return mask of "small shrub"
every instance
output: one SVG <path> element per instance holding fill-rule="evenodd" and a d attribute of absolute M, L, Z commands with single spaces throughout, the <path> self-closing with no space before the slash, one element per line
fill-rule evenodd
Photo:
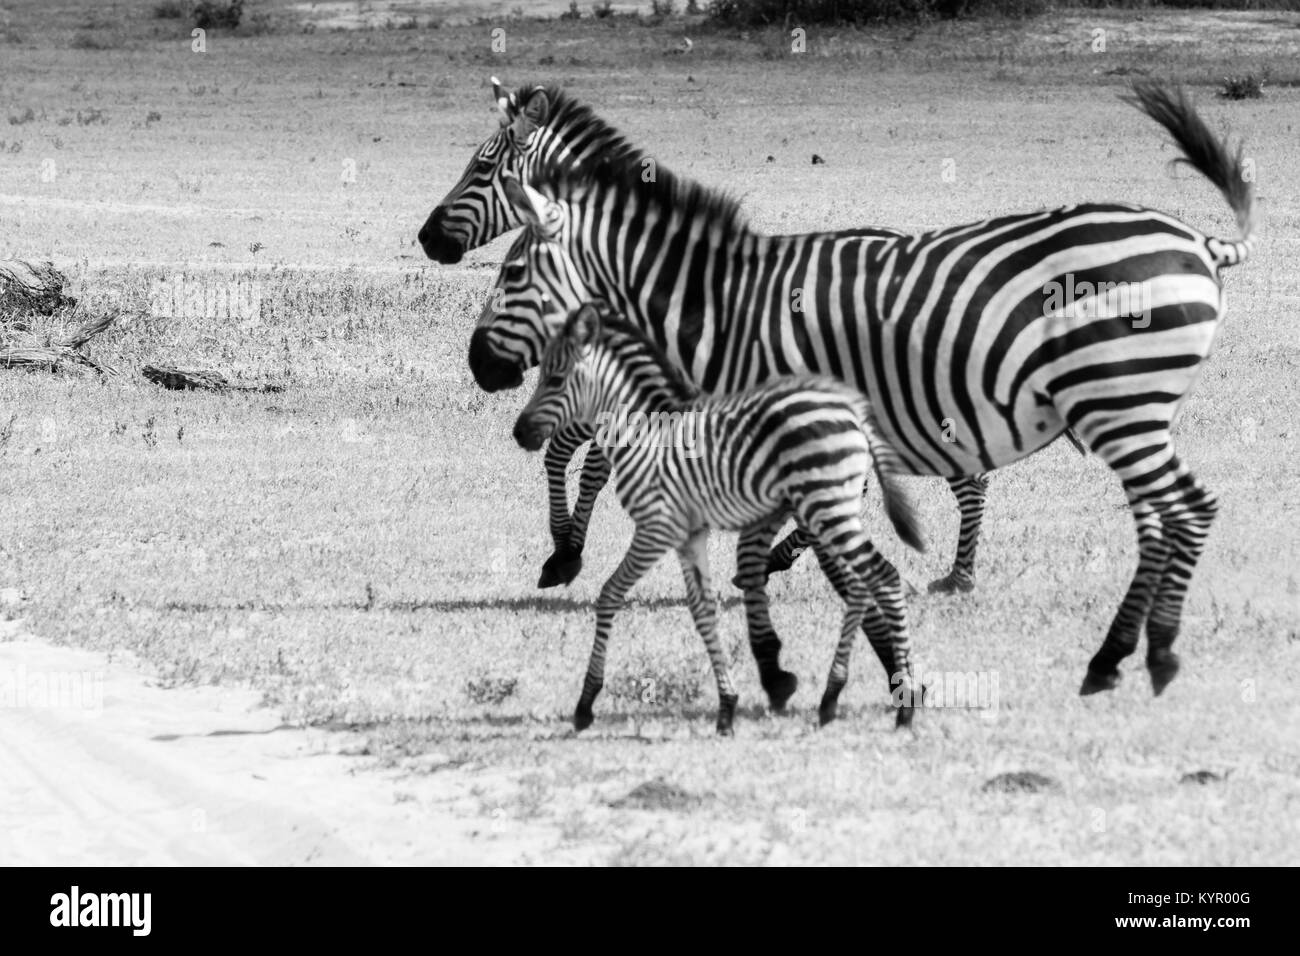
<path fill-rule="evenodd" d="M 1254 74 L 1242 74 L 1226 76 L 1218 95 L 1222 98 L 1236 100 L 1261 98 L 1265 78 Z"/>
<path fill-rule="evenodd" d="M 610 17 L 612 13 L 612 4 L 611 0 L 606 0 L 602 3 L 592 5 L 592 11 L 595 18 L 600 19 L 604 19 Z"/>
<path fill-rule="evenodd" d="M 22 114 L 15 115 L 11 114 L 8 118 L 9 125 L 23 125 L 27 123 L 35 121 L 36 117 L 34 110 L 29 106 Z"/>
<path fill-rule="evenodd" d="M 79 33 L 73 39 L 71 45 L 72 49 L 91 50 L 103 50 L 110 49 L 112 45 L 108 40 L 102 39 L 98 34 L 90 33 Z"/>
<path fill-rule="evenodd" d="M 560 14 L 558 19 L 565 20 L 579 20 L 581 16 L 576 0 L 570 0 L 568 11 Z"/>
<path fill-rule="evenodd" d="M 217 2 L 217 0 L 201 0 L 195 6 L 193 12 L 194 26 L 201 29 L 220 28 L 233 28 L 238 26 L 242 17 L 243 7 L 243 0 L 231 0 L 227 3 Z"/>
<path fill-rule="evenodd" d="M 499 705 L 514 694 L 517 684 L 517 678 L 502 678 L 486 677 L 480 679 L 470 680 L 466 685 L 466 694 L 471 703 L 478 705 Z"/>
<path fill-rule="evenodd" d="M 186 5 L 180 0 L 162 0 L 154 6 L 152 12 L 155 19 L 180 19 L 186 14 Z"/>
<path fill-rule="evenodd" d="M 651 12 L 654 17 L 660 18 L 672 16 L 675 11 L 675 4 L 674 0 L 652 0 L 651 5 Z"/>

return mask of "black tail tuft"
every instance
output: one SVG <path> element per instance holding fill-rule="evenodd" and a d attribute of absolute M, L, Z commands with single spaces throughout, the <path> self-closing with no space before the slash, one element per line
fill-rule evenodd
<path fill-rule="evenodd" d="M 1171 135 L 1184 155 L 1173 161 L 1191 166 L 1209 179 L 1223 194 L 1233 211 L 1243 240 L 1250 240 L 1253 231 L 1254 203 L 1253 183 L 1246 177 L 1243 168 L 1243 148 L 1240 144 L 1235 153 L 1229 151 L 1227 142 L 1211 133 L 1182 88 L 1170 88 L 1152 80 L 1140 80 L 1133 83 L 1132 95 L 1123 97 L 1163 126 Z"/>

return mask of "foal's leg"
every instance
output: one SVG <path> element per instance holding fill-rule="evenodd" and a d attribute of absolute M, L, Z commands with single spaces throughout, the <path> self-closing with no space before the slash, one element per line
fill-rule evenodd
<path fill-rule="evenodd" d="M 868 589 L 836 547 L 818 543 L 813 546 L 821 568 L 846 606 L 839 640 L 837 644 L 826 686 L 819 708 L 819 722 L 823 727 L 835 719 L 840 694 L 847 683 L 851 653 L 857 630 L 862 625 L 870 599 Z"/>
<path fill-rule="evenodd" d="M 717 635 L 717 611 L 716 596 L 711 592 L 707 551 L 708 529 L 699 529 L 678 549 L 690 608 L 696 627 L 704 642 L 717 683 L 719 702 L 716 726 L 718 734 L 731 735 L 738 696 L 731 677 L 727 660 Z"/>
<path fill-rule="evenodd" d="M 777 544 L 766 559 L 765 572 L 767 576 L 788 570 L 813 543 L 812 538 L 798 526 Z"/>
<path fill-rule="evenodd" d="M 823 725 L 834 719 L 839 695 L 847 681 L 849 660 L 855 631 L 848 630 L 850 622 L 859 621 L 886 673 L 890 698 L 897 708 L 896 726 L 910 726 L 915 706 L 921 703 L 919 692 L 914 689 L 901 578 L 891 564 L 881 556 L 860 529 L 848 539 L 839 534 L 834 545 L 816 545 L 820 566 L 847 606 L 843 630 L 819 713 Z"/>
<path fill-rule="evenodd" d="M 537 586 L 542 589 L 570 583 L 581 569 L 581 553 L 574 554 L 569 547 L 574 525 L 570 517 L 567 493 L 567 471 L 569 463 L 578 449 L 593 437 L 594 431 L 590 425 L 567 425 L 557 430 L 548 441 L 544 459 L 548 497 L 548 519 L 554 550 L 543 566 Z"/>
<path fill-rule="evenodd" d="M 947 479 L 957 501 L 961 516 L 956 555 L 952 567 L 947 575 L 930 583 L 928 590 L 932 593 L 946 593 L 969 592 L 975 588 L 975 562 L 986 499 L 988 475 L 980 475 Z M 813 543 L 813 539 L 800 528 L 787 535 L 772 551 L 767 564 L 768 575 L 788 570 L 803 552 Z"/>
<path fill-rule="evenodd" d="M 768 597 L 765 590 L 767 577 L 765 569 L 769 546 L 785 518 L 776 519 L 750 526 L 741 533 L 737 548 L 737 574 L 733 582 L 744 590 L 744 602 L 750 646 L 759 671 L 761 683 L 773 710 L 780 712 L 798 687 L 797 675 L 781 669 L 779 659 L 781 642 L 771 622 Z"/>
<path fill-rule="evenodd" d="M 572 518 L 572 525 L 568 542 L 568 550 L 577 556 L 578 567 L 581 568 L 581 554 L 584 548 L 589 524 L 597 497 L 608 481 L 612 470 L 612 463 L 599 446 L 593 443 L 588 449 L 581 474 L 578 499 L 575 505 Z"/>
<path fill-rule="evenodd" d="M 592 704 L 603 686 L 606 647 L 615 614 L 631 589 L 677 541 L 671 530 L 663 525 L 638 524 L 632 541 L 623 559 L 602 588 L 597 601 L 597 620 L 596 635 L 582 692 L 574 716 L 574 728 L 580 732 L 593 722 Z"/>

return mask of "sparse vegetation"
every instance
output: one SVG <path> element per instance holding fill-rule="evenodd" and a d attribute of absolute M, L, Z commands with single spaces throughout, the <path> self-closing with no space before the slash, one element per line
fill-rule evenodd
<path fill-rule="evenodd" d="M 1259 98 L 1263 95 L 1264 77 L 1253 74 L 1240 74 L 1225 77 L 1219 92 L 1220 97 L 1233 100 L 1252 99 Z"/>
<path fill-rule="evenodd" d="M 243 13 L 243 0 L 201 0 L 193 6 L 192 21 L 195 27 L 203 29 L 221 28 L 232 29 L 239 26 Z"/>
<path fill-rule="evenodd" d="M 72 49 L 83 50 L 91 50 L 96 51 L 113 49 L 116 45 L 107 34 L 100 32 L 82 32 L 75 35 L 71 43 Z"/>

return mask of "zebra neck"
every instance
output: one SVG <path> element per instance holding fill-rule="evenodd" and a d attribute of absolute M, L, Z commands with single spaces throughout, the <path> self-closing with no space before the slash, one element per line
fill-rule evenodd
<path fill-rule="evenodd" d="M 607 352 L 602 358 L 596 410 L 598 415 L 616 416 L 639 412 L 645 414 L 680 412 L 687 403 L 669 378 L 659 359 L 639 344 L 631 349 L 625 347 Z"/>

